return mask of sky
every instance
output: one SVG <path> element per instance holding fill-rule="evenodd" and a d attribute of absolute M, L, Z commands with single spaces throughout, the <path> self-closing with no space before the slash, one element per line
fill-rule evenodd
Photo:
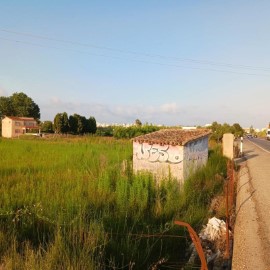
<path fill-rule="evenodd" d="M 146 1 L 60 0 L 35 1 L 25 0 L 2 0 L 0 11 L 0 96 L 10 96 L 16 92 L 22 92 L 29 96 L 39 106 L 42 120 L 53 120 L 57 113 L 67 112 L 69 116 L 76 113 L 86 117 L 94 116 L 98 123 L 134 123 L 137 118 L 143 123 L 192 126 L 209 124 L 215 121 L 222 123 L 238 123 L 243 127 L 264 128 L 270 121 L 270 115 L 268 110 L 270 98 L 270 15 L 270 1 L 230 1 L 210 1 L 152 0 Z"/>

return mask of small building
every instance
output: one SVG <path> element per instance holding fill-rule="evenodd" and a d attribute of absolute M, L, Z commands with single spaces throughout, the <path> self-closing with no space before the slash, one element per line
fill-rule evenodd
<path fill-rule="evenodd" d="M 17 137 L 24 134 L 35 131 L 38 133 L 39 131 L 39 127 L 36 120 L 34 118 L 26 117 L 21 117 L 7 116 L 2 119 L 2 137 L 10 138 Z"/>
<path fill-rule="evenodd" d="M 206 164 L 208 159 L 208 138 L 211 132 L 209 129 L 184 130 L 180 129 L 164 129 L 148 134 L 139 136 L 133 139 L 133 168 L 134 172 L 143 171 L 149 171 L 156 175 L 158 179 L 170 176 L 177 179 L 181 183 L 193 172 L 198 168 Z"/>

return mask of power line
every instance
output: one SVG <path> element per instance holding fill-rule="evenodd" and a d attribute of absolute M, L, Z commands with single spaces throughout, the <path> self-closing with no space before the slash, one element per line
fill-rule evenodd
<path fill-rule="evenodd" d="M 39 44 L 20 40 L 16 40 L 0 37 L 1 40 L 9 41 L 12 42 L 25 44 L 33 46 L 62 50 L 67 50 L 75 52 L 101 57 L 116 59 L 120 60 L 138 62 L 138 63 L 151 64 L 163 66 L 173 67 L 185 69 L 189 69 L 207 71 L 225 73 L 244 75 L 257 76 L 269 77 L 269 74 L 251 73 L 234 71 L 232 70 L 225 70 L 209 68 L 187 66 L 184 66 L 175 64 L 171 64 L 158 62 L 143 60 L 136 59 L 132 58 L 126 58 L 122 57 L 103 54 L 98 54 L 85 51 L 81 51 L 79 50 L 62 47 L 58 47 L 54 46 Z"/>
<path fill-rule="evenodd" d="M 182 58 L 174 56 L 168 56 L 157 54 L 149 53 L 135 52 L 137 51 L 119 49 L 103 46 L 93 44 L 77 42 L 77 41 L 66 40 L 53 38 L 45 36 L 28 33 L 26 33 L 4 29 L 0 28 L 0 31 L 17 35 L 26 36 L 37 39 L 39 39 L 70 44 L 79 46 L 88 47 L 105 50 L 112 51 L 120 53 L 130 54 L 139 56 L 152 57 L 172 60 L 192 63 L 216 66 L 220 66 L 230 68 L 234 68 L 247 69 L 265 71 L 270 71 L 270 68 L 266 67 L 262 67 L 256 66 L 226 63 L 222 62 L 218 62 L 206 60 L 201 60 L 186 58 Z"/>

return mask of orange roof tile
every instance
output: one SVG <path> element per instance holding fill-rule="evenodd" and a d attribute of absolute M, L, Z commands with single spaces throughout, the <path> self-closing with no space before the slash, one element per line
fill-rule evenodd
<path fill-rule="evenodd" d="M 133 141 L 141 143 L 155 144 L 166 145 L 180 145 L 182 146 L 188 143 L 188 142 L 196 140 L 202 137 L 207 136 L 211 134 L 211 130 L 207 129 L 186 130 L 178 129 L 161 129 L 161 130 L 144 135 L 139 136 L 134 138 Z"/>
<path fill-rule="evenodd" d="M 10 116 L 5 116 L 8 118 L 13 119 L 11 120 L 24 121 L 37 121 L 32 117 L 24 117 Z"/>

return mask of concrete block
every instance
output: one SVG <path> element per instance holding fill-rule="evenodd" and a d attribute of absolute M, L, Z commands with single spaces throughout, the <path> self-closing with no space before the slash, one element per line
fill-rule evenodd
<path fill-rule="evenodd" d="M 223 141 L 222 139 L 223 145 L 223 155 L 227 157 L 232 160 L 234 157 L 234 135 L 230 133 L 225 133 L 223 136 Z"/>

